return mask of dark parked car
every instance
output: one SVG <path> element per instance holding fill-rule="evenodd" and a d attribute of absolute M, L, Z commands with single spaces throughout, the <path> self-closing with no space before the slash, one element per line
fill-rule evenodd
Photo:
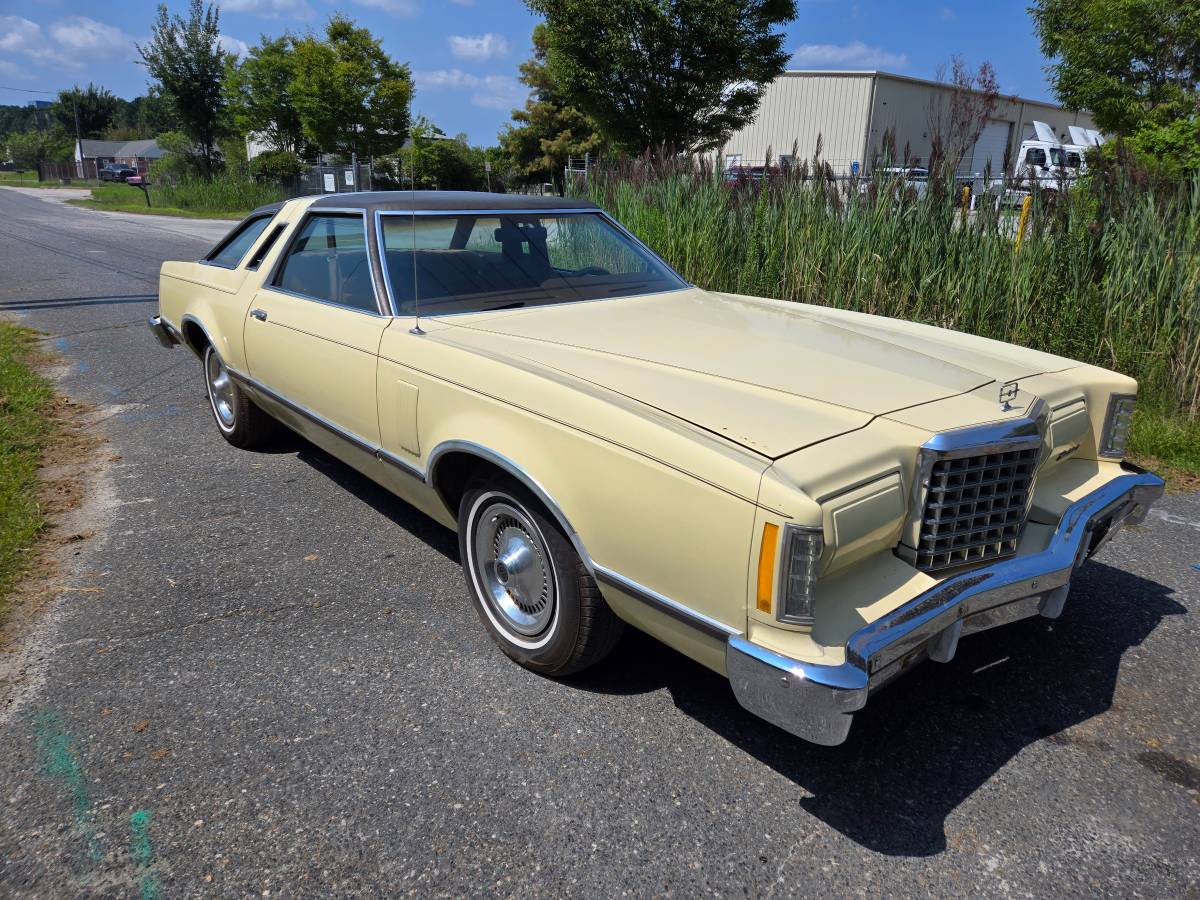
<path fill-rule="evenodd" d="M 136 168 L 120 163 L 111 163 L 106 165 L 99 170 L 99 177 L 101 181 L 125 182 L 129 178 L 138 174 Z"/>

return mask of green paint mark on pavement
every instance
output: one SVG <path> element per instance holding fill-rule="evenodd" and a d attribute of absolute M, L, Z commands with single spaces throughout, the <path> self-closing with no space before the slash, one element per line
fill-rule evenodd
<path fill-rule="evenodd" d="M 75 755 L 75 746 L 55 710 L 41 710 L 33 716 L 33 728 L 42 764 L 42 773 L 49 777 L 61 779 L 70 791 L 76 824 L 85 840 L 89 857 L 93 860 L 99 860 L 102 855 L 100 844 L 95 834 L 86 779 Z"/>
<path fill-rule="evenodd" d="M 149 835 L 149 825 L 152 811 L 142 809 L 132 813 L 130 820 L 131 844 L 131 856 L 139 870 L 144 870 L 139 882 L 142 900 L 157 900 L 160 892 L 155 874 L 149 870 L 152 862 L 152 846 Z"/>

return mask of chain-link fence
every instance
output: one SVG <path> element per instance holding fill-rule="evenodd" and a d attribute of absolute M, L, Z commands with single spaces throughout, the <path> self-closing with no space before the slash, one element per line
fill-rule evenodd
<path fill-rule="evenodd" d="M 315 165 L 297 177 L 291 190 L 293 196 L 303 196 L 319 194 L 342 193 L 372 190 L 372 165 L 366 161 L 341 165 Z"/>

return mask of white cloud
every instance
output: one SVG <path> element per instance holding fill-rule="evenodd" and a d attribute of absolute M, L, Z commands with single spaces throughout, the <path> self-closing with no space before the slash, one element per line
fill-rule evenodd
<path fill-rule="evenodd" d="M 495 58 L 506 56 L 509 50 L 509 46 L 505 38 L 498 34 L 490 32 L 482 35 L 474 36 L 452 35 L 447 39 L 451 53 L 456 58 L 475 61 L 484 61 Z"/>
<path fill-rule="evenodd" d="M 451 0 L 449 1 L 455 5 L 466 7 L 474 6 L 475 0 Z"/>
<path fill-rule="evenodd" d="M 860 41 L 854 41 L 843 45 L 829 44 L 806 44 L 797 48 L 790 61 L 790 66 L 797 68 L 831 69 L 835 68 L 868 69 L 897 68 L 901 69 L 907 66 L 907 55 L 889 52 L 877 47 L 871 47 Z"/>
<path fill-rule="evenodd" d="M 226 11 L 250 13 L 269 18 L 279 18 L 293 16 L 308 18 L 314 14 L 312 8 L 306 0 L 225 0 L 221 5 L 222 11 Z"/>
<path fill-rule="evenodd" d="M 30 20 L 17 16 L 0 16 L 0 50 L 21 52 L 28 54 L 31 48 L 41 45 L 44 41 L 40 26 Z"/>
<path fill-rule="evenodd" d="M 18 16 L 2 16 L 0 20 L 0 49 L 18 53 L 38 63 L 75 69 L 82 68 L 86 63 L 120 59 L 132 59 L 134 51 L 133 39 L 119 28 L 82 16 L 68 16 L 51 23 L 45 31 L 36 23 Z"/>
<path fill-rule="evenodd" d="M 386 12 L 403 16 L 411 16 L 417 13 L 417 5 L 415 0 L 353 0 L 363 6 L 380 9 Z"/>
<path fill-rule="evenodd" d="M 249 52 L 249 46 L 245 41 L 222 33 L 219 37 L 219 42 L 221 49 L 238 57 L 245 57 Z"/>
<path fill-rule="evenodd" d="M 462 90 L 471 92 L 470 103 L 483 108 L 505 110 L 521 105 L 527 95 L 527 91 L 516 78 L 506 75 L 493 75 L 479 76 L 454 68 L 450 69 L 417 71 L 414 77 L 418 90 Z"/>
<path fill-rule="evenodd" d="M 949 7 L 944 6 L 939 9 L 939 17 L 944 21 L 952 21 L 957 20 L 958 16 L 956 12 Z"/>
<path fill-rule="evenodd" d="M 50 24 L 49 31 L 51 36 L 56 42 L 74 52 L 82 52 L 93 56 L 96 52 L 109 53 L 114 49 L 130 43 L 119 28 L 82 16 L 70 16 Z"/>

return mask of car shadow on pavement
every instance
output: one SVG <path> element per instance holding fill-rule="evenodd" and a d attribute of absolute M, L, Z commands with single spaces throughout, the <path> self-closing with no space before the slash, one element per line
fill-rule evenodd
<path fill-rule="evenodd" d="M 1110 751 L 1104 740 L 1061 733 L 1106 711 L 1111 706 L 1124 652 L 1142 643 L 1164 617 L 1187 612 L 1161 584 L 1094 562 L 1079 572 L 1063 616 L 1054 622 L 1036 617 L 962 640 L 955 659 L 944 665 L 928 662 L 872 697 L 855 721 L 847 743 L 835 748 L 820 747 L 795 738 L 745 711 L 737 703 L 725 678 L 633 631 L 605 663 L 571 681 L 579 689 L 628 695 L 667 687 L 677 707 L 797 785 L 804 793 L 798 805 L 869 850 L 890 855 L 918 857 L 935 855 L 946 848 L 945 819 L 1025 747 L 1043 738 L 1065 744 L 1083 744 L 1094 755 Z"/>
<path fill-rule="evenodd" d="M 454 533 L 357 471 L 295 433 L 287 430 L 272 443 L 266 452 L 295 453 L 298 459 L 312 467 L 398 526 L 457 564 L 459 559 L 457 537 Z"/>

